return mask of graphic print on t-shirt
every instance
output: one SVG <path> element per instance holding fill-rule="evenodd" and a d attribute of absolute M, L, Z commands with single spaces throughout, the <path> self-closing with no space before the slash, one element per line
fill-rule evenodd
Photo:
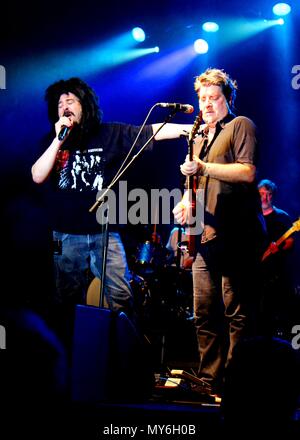
<path fill-rule="evenodd" d="M 98 191 L 102 189 L 103 185 L 103 161 L 102 148 L 98 148 L 82 152 L 79 150 L 72 152 L 64 150 L 58 152 L 54 177 L 56 182 L 56 187 L 60 190 L 81 192 L 88 191 Z"/>

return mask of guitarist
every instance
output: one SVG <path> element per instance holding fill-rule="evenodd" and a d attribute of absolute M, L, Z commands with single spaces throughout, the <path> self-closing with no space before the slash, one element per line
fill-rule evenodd
<path fill-rule="evenodd" d="M 286 238 L 280 247 L 277 246 L 276 242 L 292 225 L 292 221 L 288 213 L 280 209 L 273 205 L 273 198 L 277 190 L 277 187 L 275 183 L 267 179 L 264 179 L 259 182 L 258 186 L 259 194 L 260 194 L 262 210 L 266 224 L 268 236 L 270 242 L 269 249 L 271 254 L 275 254 L 288 251 L 292 249 L 294 245 L 294 238 L 290 236 Z"/>
<path fill-rule="evenodd" d="M 276 242 L 292 227 L 292 221 L 288 213 L 276 207 L 273 203 L 273 199 L 277 190 L 276 184 L 269 179 L 263 179 L 258 184 L 258 189 L 260 196 L 262 209 L 267 229 L 269 245 L 265 251 L 262 264 L 262 270 L 264 290 L 262 305 L 262 321 L 266 332 L 278 336 L 284 336 L 287 332 L 289 335 L 292 324 L 293 323 L 289 322 L 292 310 L 293 286 L 293 277 L 291 271 L 292 266 L 291 261 L 294 244 L 294 238 L 290 234 L 279 246 Z"/>
<path fill-rule="evenodd" d="M 230 363 L 234 347 L 240 338 L 251 331 L 250 320 L 253 315 L 250 300 L 256 303 L 258 292 L 256 283 L 259 263 L 259 254 L 262 250 L 262 241 L 264 237 L 263 222 L 255 180 L 257 151 L 256 128 L 251 120 L 242 116 L 237 117 L 232 113 L 237 88 L 237 84 L 224 70 L 208 69 L 196 78 L 195 87 L 204 124 L 195 140 L 193 161 L 187 156 L 185 163 L 181 165 L 181 171 L 186 177 L 195 176 L 198 180 L 198 188 L 204 193 L 203 212 L 196 213 L 196 220 L 204 219 L 204 229 L 196 238 L 196 251 L 192 268 L 193 274 L 194 318 L 200 356 L 199 376 L 203 385 L 197 390 L 206 394 L 218 394 L 222 389 L 224 367 Z M 187 223 L 188 204 L 186 195 L 175 207 L 173 212 L 178 223 L 183 224 Z"/>

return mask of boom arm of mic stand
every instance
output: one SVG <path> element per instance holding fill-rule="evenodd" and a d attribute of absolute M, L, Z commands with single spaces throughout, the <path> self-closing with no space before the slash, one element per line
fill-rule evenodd
<path fill-rule="evenodd" d="M 179 110 L 175 109 L 167 116 L 165 120 L 162 124 L 140 149 L 137 154 L 135 154 L 127 165 L 123 169 L 120 173 L 107 188 L 90 208 L 89 211 L 91 213 L 103 202 L 104 198 L 108 192 L 115 184 L 125 172 L 128 168 L 138 157 L 145 149 L 154 138 L 157 134 L 171 119 L 177 112 Z"/>

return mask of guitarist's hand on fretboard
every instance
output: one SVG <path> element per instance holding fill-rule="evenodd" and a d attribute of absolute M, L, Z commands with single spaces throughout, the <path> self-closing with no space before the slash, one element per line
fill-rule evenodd
<path fill-rule="evenodd" d="M 186 176 L 192 176 L 196 174 L 200 171 L 205 168 L 205 163 L 201 160 L 195 155 L 193 155 L 193 161 L 190 161 L 189 156 L 190 155 L 187 155 L 185 161 L 180 167 L 181 173 Z"/>

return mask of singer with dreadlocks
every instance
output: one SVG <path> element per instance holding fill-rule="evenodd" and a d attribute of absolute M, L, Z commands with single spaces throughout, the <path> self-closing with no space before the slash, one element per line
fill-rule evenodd
<path fill-rule="evenodd" d="M 40 184 L 49 179 L 51 194 L 49 204 L 53 237 L 56 303 L 68 305 L 85 304 L 89 281 L 87 275 L 90 270 L 95 277 L 101 277 L 103 239 L 101 227 L 97 221 L 95 213 L 91 214 L 89 210 L 96 200 L 97 191 L 107 187 L 129 150 L 140 128 L 136 126 L 119 123 L 103 123 L 97 96 L 92 88 L 79 78 L 61 80 L 49 86 L 46 91 L 45 98 L 48 105 L 48 116 L 52 125 L 51 130 L 44 143 L 44 151 L 32 167 L 33 182 Z M 132 294 L 130 284 L 130 277 L 123 245 L 116 225 L 112 225 L 109 230 L 109 234 L 104 292 L 109 308 L 115 311 L 124 311 L 130 315 L 132 308 Z M 155 140 L 177 138 L 190 128 L 190 125 L 166 124 L 155 136 Z M 141 147 L 162 124 L 145 125 L 135 147 Z"/>

